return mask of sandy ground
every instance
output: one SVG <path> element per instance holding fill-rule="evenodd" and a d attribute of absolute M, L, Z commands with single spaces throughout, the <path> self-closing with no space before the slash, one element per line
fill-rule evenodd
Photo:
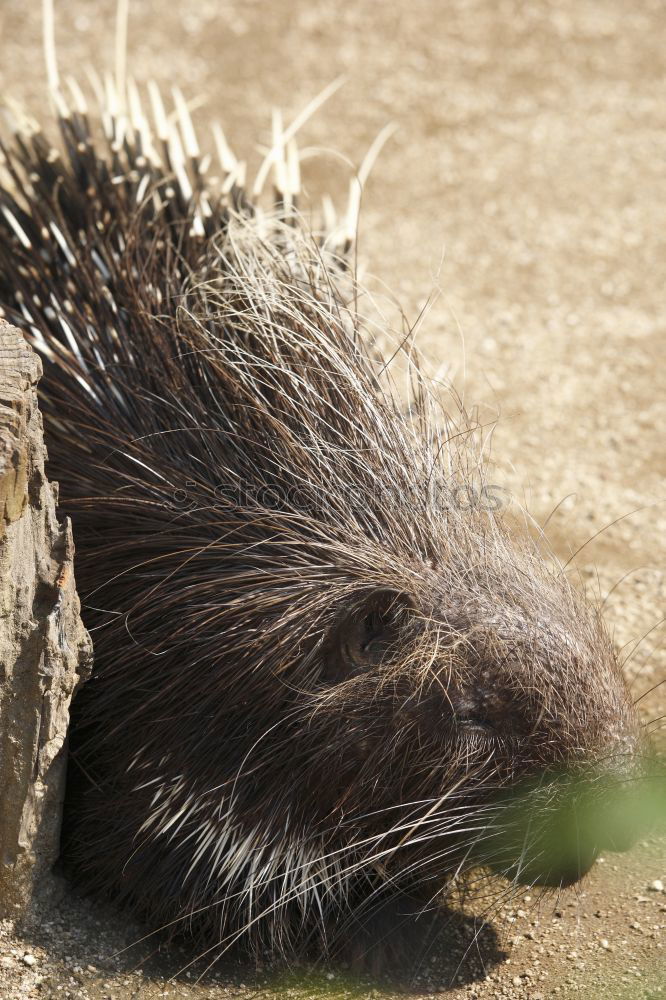
<path fill-rule="evenodd" d="M 304 130 L 302 144 L 339 151 L 355 163 L 389 120 L 398 126 L 374 170 L 364 201 L 361 252 L 370 270 L 393 292 L 411 319 L 430 301 L 418 342 L 436 367 L 440 364 L 484 421 L 500 419 L 493 438 L 497 482 L 541 523 L 561 500 L 547 527 L 555 552 L 566 558 L 592 537 L 574 561 L 584 582 L 604 594 L 620 580 L 605 608 L 638 696 L 666 676 L 662 617 L 666 604 L 666 512 L 664 501 L 666 402 L 666 324 L 663 298 L 666 273 L 666 14 L 662 0 L 533 0 L 358 0 L 335 5 L 328 0 L 171 0 L 133 0 L 129 46 L 130 66 L 138 77 L 179 83 L 190 98 L 201 98 L 197 121 L 221 120 L 236 150 L 257 160 L 257 143 L 267 141 L 270 107 L 278 103 L 289 121 L 313 95 L 342 73 L 347 83 Z M 666 875 L 666 844 L 652 836 L 628 856 L 607 856 L 580 888 L 536 907 L 533 899 L 498 912 L 476 942 L 474 921 L 454 917 L 407 989 L 418 996 L 450 990 L 450 997 L 666 997 L 666 966 L 662 945 L 666 923 L 666 895 L 649 886 Z M 0 994 L 8 1000 L 24 996 L 94 998 L 307 996 L 389 996 L 391 985 L 347 980 L 340 970 L 278 978 L 272 971 L 228 967 L 197 985 L 192 970 L 166 981 L 187 959 L 159 953 L 135 973 L 136 956 L 110 959 L 116 948 L 140 935 L 122 920 L 66 893 L 24 937 L 0 928 Z M 0 7 L 0 86 L 38 113 L 44 107 L 38 0 L 2 0 Z M 85 62 L 112 66 L 113 1 L 61 0 L 57 9 L 60 66 L 77 73 Z M 311 188 L 344 192 L 349 169 L 338 159 L 311 160 L 304 173 Z M 647 720 L 666 714 L 666 685 L 640 702 Z"/>

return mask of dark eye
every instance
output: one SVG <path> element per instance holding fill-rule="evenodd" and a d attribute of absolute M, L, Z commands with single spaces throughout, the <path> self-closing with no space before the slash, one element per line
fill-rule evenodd
<path fill-rule="evenodd" d="M 323 675 L 325 680 L 335 683 L 363 673 L 388 661 L 399 647 L 412 605 L 406 594 L 383 590 L 364 596 L 359 603 L 354 602 L 349 608 L 344 609 L 331 633 L 326 649 Z"/>

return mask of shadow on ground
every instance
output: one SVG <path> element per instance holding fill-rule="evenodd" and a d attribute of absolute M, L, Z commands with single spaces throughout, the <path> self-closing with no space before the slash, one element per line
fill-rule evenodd
<path fill-rule="evenodd" d="M 42 980 L 41 989 L 57 988 L 68 972 L 71 985 L 85 986 L 84 997 L 106 997 L 109 979 L 128 988 L 121 996 L 145 998 L 162 995 L 165 987 L 170 986 L 172 995 L 185 998 L 214 995 L 217 988 L 226 993 L 244 990 L 261 997 L 288 996 L 293 998 L 409 994 L 420 995 L 478 983 L 507 958 L 493 925 L 445 907 L 414 919 L 404 906 L 374 922 L 371 929 L 361 923 L 349 937 L 341 956 L 326 963 L 305 959 L 297 963 L 279 964 L 267 957 L 253 961 L 236 954 L 227 954 L 216 960 L 212 952 L 196 957 L 188 938 L 167 940 L 163 934 L 152 934 L 114 909 L 80 897 L 64 884 L 58 898 L 45 899 L 25 932 L 35 950 L 42 950 L 53 971 Z"/>

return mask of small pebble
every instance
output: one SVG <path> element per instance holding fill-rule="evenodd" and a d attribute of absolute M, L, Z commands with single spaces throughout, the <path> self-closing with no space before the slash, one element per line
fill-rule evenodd
<path fill-rule="evenodd" d="M 664 882 L 660 879 L 654 879 L 648 886 L 648 890 L 655 892 L 664 892 Z"/>
<path fill-rule="evenodd" d="M 32 967 L 37 964 L 37 959 L 30 953 L 24 954 L 22 959 L 23 963 L 27 966 Z"/>

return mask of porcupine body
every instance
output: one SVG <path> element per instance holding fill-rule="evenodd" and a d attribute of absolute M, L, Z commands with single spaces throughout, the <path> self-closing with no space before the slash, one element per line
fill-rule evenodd
<path fill-rule="evenodd" d="M 636 774 L 640 734 L 616 657 L 599 614 L 530 544 L 512 537 L 491 504 L 460 503 L 459 487 L 483 486 L 483 470 L 467 438 L 464 414 L 443 415 L 425 379 L 415 371 L 409 407 L 395 401 L 382 363 L 365 346 L 355 287 L 334 234 L 312 235 L 290 206 L 296 155 L 278 156 L 278 213 L 267 216 L 247 199 L 239 167 L 223 143 L 223 181 L 208 181 L 182 100 L 169 121 L 154 90 L 156 131 L 149 128 L 137 90 L 130 86 L 127 113 L 102 111 L 102 126 L 76 91 L 73 108 L 58 97 L 59 142 L 25 122 L 3 143 L 0 191 L 0 305 L 45 359 L 42 397 L 52 476 L 60 481 L 62 510 L 72 516 L 77 547 L 77 579 L 95 648 L 95 674 L 74 704 L 67 856 L 80 881 L 142 914 L 150 927 L 192 930 L 213 957 L 235 941 L 288 954 L 310 945 L 333 951 L 385 900 L 403 895 L 429 905 L 466 872 L 480 867 L 523 884 L 566 885 L 582 877 L 601 848 L 621 847 L 626 835 L 609 791 Z"/>

